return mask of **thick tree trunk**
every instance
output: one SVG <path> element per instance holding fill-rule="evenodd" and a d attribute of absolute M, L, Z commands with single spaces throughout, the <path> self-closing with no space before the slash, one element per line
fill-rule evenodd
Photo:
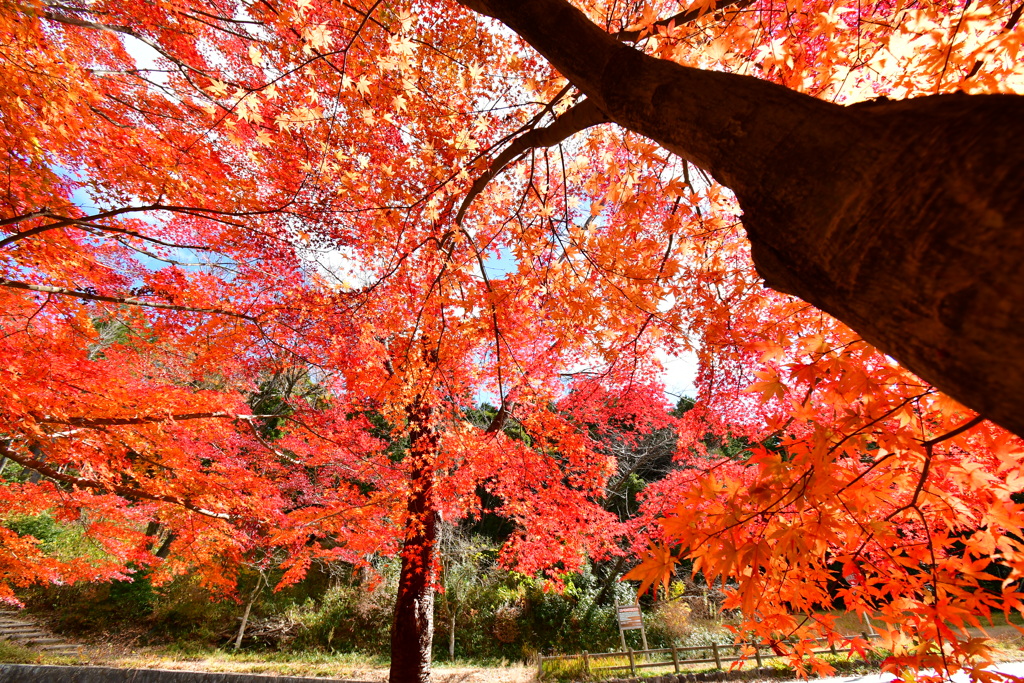
<path fill-rule="evenodd" d="M 434 595 L 436 576 L 435 547 L 437 538 L 436 521 L 436 509 L 433 499 L 434 466 L 438 447 L 438 436 L 430 423 L 431 409 L 418 398 L 408 410 L 412 427 L 410 453 L 412 468 L 412 488 L 408 502 L 408 517 L 405 540 L 402 551 L 399 585 L 391 637 L 391 654 L 390 683 L 426 683 L 430 682 Z"/>
<path fill-rule="evenodd" d="M 616 123 L 650 138 L 706 170 L 737 194 L 757 268 L 768 286 L 800 297 L 840 319 L 912 371 L 961 402 L 1012 431 L 1024 435 L 1024 179 L 1024 97 L 1008 95 L 948 95 L 839 107 L 751 77 L 698 70 L 644 55 L 601 30 L 565 0 L 459 0 L 463 5 L 500 20 L 530 43 Z"/>

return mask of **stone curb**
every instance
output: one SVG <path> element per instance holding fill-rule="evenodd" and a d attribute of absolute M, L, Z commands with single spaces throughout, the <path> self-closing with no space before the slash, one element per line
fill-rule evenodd
<path fill-rule="evenodd" d="M 251 674 L 221 673 L 151 669 L 121 669 L 106 667 L 0 664 L 0 683 L 323 683 L 327 681 L 345 681 L 349 683 L 369 683 L 345 679 L 296 677 Z"/>

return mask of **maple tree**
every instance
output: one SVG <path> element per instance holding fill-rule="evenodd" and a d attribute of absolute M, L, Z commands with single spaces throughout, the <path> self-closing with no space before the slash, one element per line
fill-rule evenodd
<path fill-rule="evenodd" d="M 669 36 L 651 56 L 630 48 L 564 0 L 463 0 L 462 4 L 502 21 L 549 59 L 587 98 L 592 123 L 607 119 L 649 137 L 713 175 L 737 194 L 759 274 L 773 289 L 795 295 L 836 316 L 930 382 L 1012 430 L 1024 430 L 1016 408 L 1023 385 L 1010 359 L 1022 358 L 1021 336 L 1015 322 L 1023 288 L 1013 265 L 1021 262 L 1020 195 L 1015 181 L 1023 161 L 1007 142 L 1019 128 L 1024 102 L 1017 95 L 919 97 L 903 103 L 876 101 L 853 108 L 830 104 L 820 96 L 834 82 L 836 67 L 800 69 L 795 61 L 821 49 L 812 43 L 826 41 L 842 11 L 834 6 L 828 13 L 801 12 L 804 2 L 782 8 L 788 25 L 795 14 L 809 33 L 806 46 L 788 47 L 784 33 L 763 49 L 761 69 L 792 72 L 784 89 L 767 80 L 698 69 L 659 56 L 676 57 L 681 51 Z M 971 8 L 964 6 L 931 89 L 934 93 L 948 92 L 959 83 L 948 72 L 953 51 L 967 42 L 956 35 Z M 968 245 L 960 246 L 965 226 L 976 226 Z M 908 39 L 923 51 L 929 46 L 922 36 Z M 1007 55 L 1015 55 L 1020 37 L 1012 37 Z M 799 24 L 783 30 L 798 38 Z M 816 92 L 820 97 L 802 97 L 798 90 Z M 861 87 L 882 95 L 866 81 Z M 976 55 L 961 55 L 972 66 Z"/>
<path fill-rule="evenodd" d="M 974 2 L 616 2 L 560 0 L 157 2 L 140 5 L 2 0 L 0 105 L 5 177 L 1 224 L 4 385 L 0 454 L 43 478 L 5 483 L 0 516 L 53 512 L 102 542 L 110 560 L 60 561 L 2 526 L 3 598 L 24 582 L 122 577 L 128 566 L 151 566 L 159 579 L 197 568 L 206 584 L 227 592 L 245 556 L 266 545 L 289 549 L 285 582 L 297 580 L 315 558 L 361 564 L 372 553 L 401 554 L 405 570 L 396 618 L 393 680 L 428 678 L 435 514 L 455 519 L 479 513 L 476 487 L 487 487 L 521 529 L 504 554 L 525 571 L 571 570 L 584 554 L 612 553 L 626 528 L 597 505 L 612 467 L 581 425 L 658 413 L 655 352 L 689 350 L 701 358 L 700 406 L 683 417 L 682 470 L 650 489 L 633 532 L 638 548 L 657 542 L 637 574 L 650 582 L 665 576 L 685 549 L 707 578 L 733 580 L 750 629 L 765 636 L 833 634 L 829 619 L 793 617 L 832 604 L 825 587 L 836 563 L 851 577 L 841 596 L 851 609 L 882 614 L 897 663 L 977 667 L 985 651 L 955 629 L 991 609 L 1019 609 L 1020 441 L 982 417 L 1021 433 L 1021 207 L 1019 150 L 1021 7 L 997 0 Z M 318 395 L 285 394 L 286 411 L 252 412 L 261 384 L 283 373 L 307 377 Z M 745 461 L 716 458 L 701 441 L 709 425 L 753 444 Z M 463 419 L 483 390 L 500 405 L 492 426 L 476 428 Z M 1012 569 L 1002 593 L 980 590 L 993 556 Z M 173 540 L 166 561 L 154 555 L 148 530 L 157 522 Z M 529 445 L 503 434 L 508 419 L 531 435 Z M 892 358 L 976 412 L 970 411 L 899 366 Z M 914 636 L 917 659 L 900 638 Z"/>

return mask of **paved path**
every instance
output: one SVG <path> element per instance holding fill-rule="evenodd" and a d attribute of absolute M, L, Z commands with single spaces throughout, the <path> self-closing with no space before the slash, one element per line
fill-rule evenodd
<path fill-rule="evenodd" d="M 896 679 L 894 675 L 887 673 L 879 673 L 856 676 L 813 679 L 813 683 L 888 683 Z M 993 665 L 990 670 L 1024 678 L 1024 662 L 1004 662 Z M 951 676 L 952 683 L 968 683 L 969 677 L 961 672 Z M 807 683 L 807 680 L 787 682 L 788 683 Z"/>

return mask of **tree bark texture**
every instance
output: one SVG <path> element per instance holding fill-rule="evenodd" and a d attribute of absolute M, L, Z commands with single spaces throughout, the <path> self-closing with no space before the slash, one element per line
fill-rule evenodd
<path fill-rule="evenodd" d="M 737 194 L 758 272 L 769 287 L 802 298 L 846 323 L 872 344 L 960 402 L 1019 435 L 1024 435 L 1024 150 L 1024 97 L 1012 95 L 940 95 L 900 101 L 837 106 L 752 77 L 699 70 L 647 56 L 613 38 L 565 0 L 458 0 L 465 6 L 501 21 L 532 45 L 616 124 L 646 136 L 707 171 Z"/>
<path fill-rule="evenodd" d="M 430 679 L 433 632 L 433 615 L 436 568 L 437 516 L 433 498 L 434 467 L 438 450 L 438 435 L 430 423 L 431 409 L 418 397 L 409 409 L 411 427 L 409 456 L 412 466 L 412 489 L 409 496 L 405 539 L 401 555 L 401 566 L 398 592 L 391 635 L 391 654 L 390 683 L 429 683 Z"/>

